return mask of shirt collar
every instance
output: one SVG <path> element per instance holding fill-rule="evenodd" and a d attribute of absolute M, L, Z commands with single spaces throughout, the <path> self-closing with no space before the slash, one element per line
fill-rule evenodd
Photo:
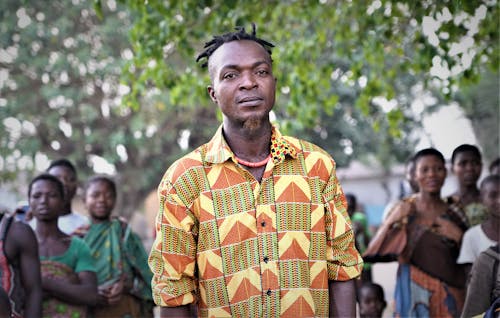
<path fill-rule="evenodd" d="M 207 145 L 207 150 L 205 158 L 206 161 L 213 164 L 222 163 L 232 158 L 236 162 L 234 154 L 225 140 L 222 131 L 222 125 L 220 125 L 216 133 Z M 299 150 L 286 139 L 286 137 L 281 134 L 277 127 L 273 125 L 272 130 L 270 152 L 275 165 L 284 161 L 287 155 L 295 159 Z"/>

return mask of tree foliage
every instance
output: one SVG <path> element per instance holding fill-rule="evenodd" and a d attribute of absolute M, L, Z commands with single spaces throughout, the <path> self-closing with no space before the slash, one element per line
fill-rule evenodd
<path fill-rule="evenodd" d="M 82 0 L 41 2 L 8 0 L 0 3 L 0 162 L 3 180 L 14 177 L 20 171 L 34 172 L 42 167 L 36 163 L 65 156 L 76 162 L 82 179 L 95 172 L 100 158 L 111 164 L 122 195 L 119 213 L 127 216 L 139 206 L 145 196 L 157 186 L 162 174 L 175 158 L 206 141 L 218 125 L 218 114 L 207 95 L 208 73 L 194 64 L 195 58 L 211 35 L 229 31 L 238 25 L 250 28 L 250 22 L 256 22 L 258 35 L 276 44 L 273 54 L 279 89 L 275 114 L 282 130 L 316 142 L 332 153 L 341 167 L 354 158 L 375 157 L 387 167 L 396 161 L 402 161 L 412 151 L 416 141 L 413 131 L 419 127 L 420 114 L 413 112 L 412 101 L 420 96 L 415 87 L 436 88 L 451 96 L 461 84 L 476 81 L 481 68 L 498 65 L 498 7 L 495 1 L 375 1 L 371 2 L 331 1 L 190 1 Z M 429 34 L 421 27 L 439 20 L 439 30 Z M 438 65 L 445 67 L 437 81 L 430 71 Z M 182 147 L 180 140 L 187 141 L 188 148 Z"/>
<path fill-rule="evenodd" d="M 1 38 L 0 67 L 3 74 L 0 114 L 2 122 L 0 139 L 1 149 L 2 180 L 13 177 L 20 171 L 29 171 L 27 178 L 47 167 L 49 160 L 66 157 L 75 162 L 82 182 L 97 170 L 103 172 L 102 162 L 108 162 L 111 168 L 106 171 L 114 174 L 120 190 L 120 204 L 117 212 L 128 216 L 157 185 L 166 166 L 183 151 L 177 142 L 178 132 L 190 124 L 193 116 L 204 116 L 210 111 L 199 109 L 189 114 L 174 108 L 166 107 L 162 98 L 144 98 L 140 111 L 121 107 L 121 99 L 126 87 L 120 85 L 121 71 L 131 51 L 127 40 L 131 19 L 128 12 L 117 6 L 107 6 L 105 23 L 96 16 L 91 2 L 74 0 L 69 7 L 65 1 L 38 2 L 7 1 L 0 4 L 1 24 Z M 192 138 L 200 138 L 193 132 Z"/>
<path fill-rule="evenodd" d="M 257 24 L 259 34 L 277 44 L 273 54 L 281 87 L 286 88 L 279 97 L 277 110 L 279 118 L 289 126 L 299 125 L 313 127 L 318 121 L 321 112 L 331 115 L 337 106 L 339 97 L 334 88 L 338 86 L 358 86 L 361 78 L 364 83 L 355 99 L 355 104 L 365 116 L 374 117 L 375 129 L 387 119 L 392 135 L 398 136 L 400 120 L 404 115 L 400 107 L 385 111 L 372 103 L 373 98 L 381 96 L 391 101 L 396 94 L 395 81 L 403 74 L 422 75 L 423 84 L 434 84 L 437 77 L 444 94 L 451 95 L 460 83 L 476 80 L 483 65 L 498 68 L 498 6 L 496 1 L 337 1 L 333 0 L 313 1 L 203 1 L 152 1 L 122 0 L 137 16 L 131 34 L 134 56 L 125 70 L 126 81 L 132 89 L 126 99 L 128 105 L 137 109 L 141 97 L 153 85 L 169 95 L 173 107 L 189 107 L 208 104 L 201 90 L 207 81 L 206 75 L 193 65 L 193 59 L 210 35 L 226 32 L 237 25 L 250 27 L 250 21 Z"/>
<path fill-rule="evenodd" d="M 456 99 L 462 106 L 465 116 L 471 121 L 472 127 L 482 149 L 485 165 L 492 161 L 500 155 L 500 102 L 499 91 L 500 83 L 499 74 L 489 72 L 481 76 L 481 80 L 475 85 L 466 88 L 458 94 Z"/>

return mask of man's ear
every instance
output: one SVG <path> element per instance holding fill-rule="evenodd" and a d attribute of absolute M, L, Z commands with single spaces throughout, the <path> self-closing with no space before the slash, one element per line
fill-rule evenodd
<path fill-rule="evenodd" d="M 215 91 L 211 85 L 209 85 L 208 87 L 207 85 L 207 90 L 210 97 L 212 101 L 216 104 L 218 103 L 217 100 L 216 96 L 215 95 Z"/>

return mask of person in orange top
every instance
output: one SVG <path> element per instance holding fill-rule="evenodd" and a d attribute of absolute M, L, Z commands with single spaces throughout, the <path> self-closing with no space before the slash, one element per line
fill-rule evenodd
<path fill-rule="evenodd" d="M 276 83 L 271 56 L 272 44 L 257 37 L 254 24 L 252 33 L 247 33 L 244 28 L 215 37 L 205 45 L 205 50 L 198 57 L 208 69 L 211 81 L 207 93 L 223 114 L 223 121 L 212 140 L 176 161 L 166 172 L 158 188 L 160 207 L 156 221 L 156 238 L 149 256 L 149 264 L 154 276 L 152 281 L 153 297 L 163 317 L 186 317 L 193 314 L 204 317 L 325 317 L 329 315 L 343 317 L 356 317 L 354 278 L 360 276 L 363 261 L 354 244 L 354 235 L 351 222 L 347 213 L 345 196 L 337 178 L 335 162 L 330 155 L 317 146 L 306 141 L 282 135 L 270 121 L 269 115 L 275 103 Z"/>

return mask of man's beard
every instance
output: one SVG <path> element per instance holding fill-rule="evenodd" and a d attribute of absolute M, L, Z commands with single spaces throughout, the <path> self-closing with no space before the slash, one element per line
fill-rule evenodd
<path fill-rule="evenodd" d="M 243 123 L 243 127 L 251 132 L 254 132 L 261 128 L 262 124 L 262 118 L 261 118 L 257 116 L 252 116 Z"/>

